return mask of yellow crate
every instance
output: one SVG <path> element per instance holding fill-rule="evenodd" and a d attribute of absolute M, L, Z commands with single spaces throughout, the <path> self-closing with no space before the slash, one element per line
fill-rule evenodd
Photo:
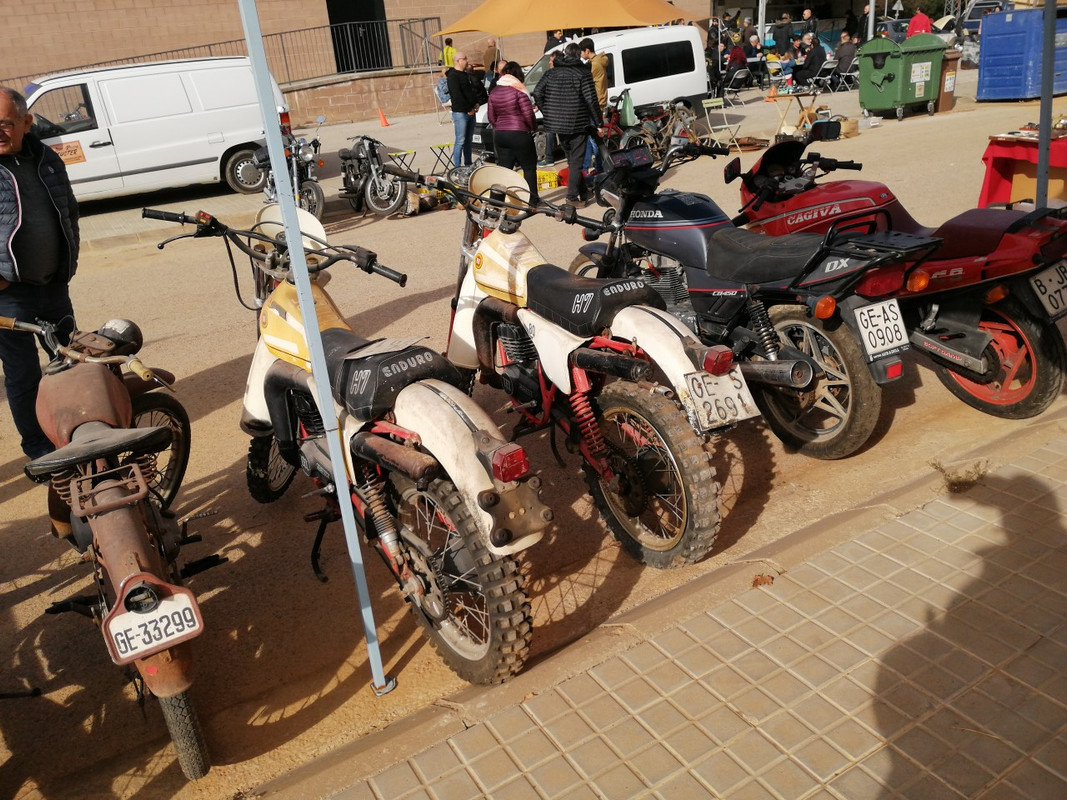
<path fill-rule="evenodd" d="M 537 185 L 539 189 L 551 189 L 559 186 L 559 174 L 553 171 L 546 171 L 538 170 L 536 174 L 537 178 Z"/>

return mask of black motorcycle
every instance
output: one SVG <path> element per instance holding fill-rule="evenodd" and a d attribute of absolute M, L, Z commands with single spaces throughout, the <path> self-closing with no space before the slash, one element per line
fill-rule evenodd
<path fill-rule="evenodd" d="M 317 133 L 310 140 L 296 137 L 289 131 L 283 132 L 287 169 L 298 206 L 312 214 L 318 219 L 322 218 L 325 205 L 325 196 L 314 171 L 316 166 L 322 169 L 324 162 L 317 157 L 322 146 Z M 278 192 L 274 174 L 270 163 L 268 149 L 264 147 L 256 151 L 254 164 L 266 173 L 266 182 L 264 186 L 264 202 L 269 204 L 278 202 Z M 316 119 L 318 127 L 325 121 L 326 117 L 321 115 Z"/>
<path fill-rule="evenodd" d="M 835 225 L 828 233 L 769 237 L 733 226 L 729 215 L 706 195 L 656 189 L 670 165 L 701 155 L 727 155 L 729 149 L 675 141 L 658 167 L 646 144 L 611 155 L 613 168 L 597 186 L 597 202 L 610 207 L 604 219 L 610 234 L 609 242 L 584 245 L 570 267 L 572 272 L 600 277 L 640 277 L 660 292 L 670 311 L 698 334 L 705 344 L 729 344 L 771 429 L 784 442 L 809 456 L 832 460 L 852 454 L 870 438 L 881 410 L 881 385 L 902 376 L 902 354 L 910 344 L 896 300 L 871 303 L 852 291 L 859 280 L 874 269 L 903 261 L 922 263 L 940 244 L 940 239 L 890 232 L 875 232 L 872 223 Z"/>
<path fill-rule="evenodd" d="M 384 144 L 370 136 L 358 135 L 348 139 L 354 142 L 352 147 L 339 150 L 338 155 L 341 161 L 343 185 L 340 195 L 348 200 L 354 210 L 360 212 L 368 209 L 377 215 L 385 217 L 397 212 L 405 204 L 407 195 L 407 183 L 393 175 L 387 174 L 383 168 Z"/>

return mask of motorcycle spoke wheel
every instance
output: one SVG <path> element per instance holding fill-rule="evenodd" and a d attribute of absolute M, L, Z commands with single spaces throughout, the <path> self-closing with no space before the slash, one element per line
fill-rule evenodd
<path fill-rule="evenodd" d="M 365 194 L 366 203 L 372 212 L 380 216 L 388 216 L 398 211 L 406 200 L 407 186 L 405 182 L 385 177 L 376 178 L 372 176 L 366 185 Z"/>
<path fill-rule="evenodd" d="M 974 408 L 990 415 L 1008 419 L 1022 419 L 1034 417 L 1045 411 L 1062 390 L 1067 369 L 1067 349 L 1056 325 L 1038 321 L 1018 303 L 1008 300 L 982 309 L 979 328 L 993 337 L 986 351 L 987 362 L 995 365 L 995 372 L 988 381 L 975 382 L 940 364 L 935 364 L 934 369 L 942 383 L 957 397 Z"/>
<path fill-rule="evenodd" d="M 711 550 L 719 529 L 719 486 L 702 443 L 679 407 L 667 397 L 622 380 L 608 385 L 596 399 L 600 428 L 609 452 L 608 458 L 615 474 L 610 483 L 589 466 L 585 467 L 592 498 L 607 525 L 626 551 L 643 564 L 659 568 L 674 568 L 697 562 Z"/>
<path fill-rule="evenodd" d="M 190 780 L 197 780 L 205 776 L 211 767 L 206 744 L 199 720 L 187 690 L 172 697 L 158 698 L 169 733 L 177 751 L 179 765 L 186 778 Z"/>
<path fill-rule="evenodd" d="M 296 474 L 297 468 L 286 461 L 279 452 L 277 440 L 274 435 L 251 438 L 246 467 L 246 481 L 250 494 L 254 500 L 263 504 L 274 502 L 284 494 L 292 482 Z"/>
<path fill-rule="evenodd" d="M 440 656 L 458 676 L 469 682 L 483 685 L 500 683 L 521 670 L 528 653 L 532 632 L 531 610 L 515 558 L 492 554 L 459 492 L 450 481 L 437 480 L 421 491 L 408 478 L 393 474 L 390 478 L 395 493 L 399 520 L 402 527 L 401 545 L 424 593 L 421 598 L 411 599 L 415 614 Z"/>
<path fill-rule="evenodd" d="M 826 460 L 838 459 L 852 454 L 870 438 L 879 417 L 881 405 L 881 390 L 871 375 L 858 341 L 844 323 L 831 330 L 799 309 L 778 307 L 770 310 L 772 322 L 783 342 L 793 346 L 814 360 L 819 367 L 813 387 L 805 391 L 754 386 L 754 395 L 770 428 L 784 443 L 808 456 Z"/>
<path fill-rule="evenodd" d="M 169 508 L 178 493 L 188 465 L 191 442 L 191 427 L 187 411 L 175 397 L 159 392 L 148 392 L 132 399 L 133 413 L 131 427 L 169 427 L 172 433 L 172 440 L 168 448 L 145 457 L 151 459 L 154 465 L 154 474 L 148 482 L 149 489 L 157 499 L 161 508 Z"/>
<path fill-rule="evenodd" d="M 309 212 L 317 219 L 322 219 L 324 213 L 325 201 L 325 197 L 323 189 L 317 181 L 310 180 L 306 180 L 300 185 L 299 200 L 299 204 L 301 208 Z"/>

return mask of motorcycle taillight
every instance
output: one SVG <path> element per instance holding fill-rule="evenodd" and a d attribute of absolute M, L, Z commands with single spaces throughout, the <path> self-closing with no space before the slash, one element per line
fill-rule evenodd
<path fill-rule="evenodd" d="M 497 449 L 492 455 L 492 472 L 495 479 L 505 483 L 516 481 L 523 477 L 529 472 L 530 464 L 526 453 L 523 447 L 516 443 L 510 443 Z"/>
<path fill-rule="evenodd" d="M 724 375 L 730 372 L 733 365 L 733 352 L 729 347 L 722 345 L 716 345 L 707 349 L 704 353 L 702 361 L 702 366 L 705 371 L 716 376 Z"/>
<path fill-rule="evenodd" d="M 289 136 L 292 130 L 290 113 L 286 111 L 287 112 L 281 112 L 279 116 L 280 122 L 281 132 L 283 136 Z"/>

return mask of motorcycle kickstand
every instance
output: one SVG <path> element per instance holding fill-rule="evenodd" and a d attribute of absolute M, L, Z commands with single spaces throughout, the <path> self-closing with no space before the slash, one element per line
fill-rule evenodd
<path fill-rule="evenodd" d="M 319 557 L 321 546 L 327 526 L 331 523 L 340 519 L 340 514 L 334 510 L 327 508 L 320 511 L 311 513 L 304 516 L 304 520 L 308 522 L 318 520 L 319 524 L 311 553 L 311 564 L 314 573 L 319 580 L 324 583 L 328 582 L 328 576 L 320 569 Z"/>

